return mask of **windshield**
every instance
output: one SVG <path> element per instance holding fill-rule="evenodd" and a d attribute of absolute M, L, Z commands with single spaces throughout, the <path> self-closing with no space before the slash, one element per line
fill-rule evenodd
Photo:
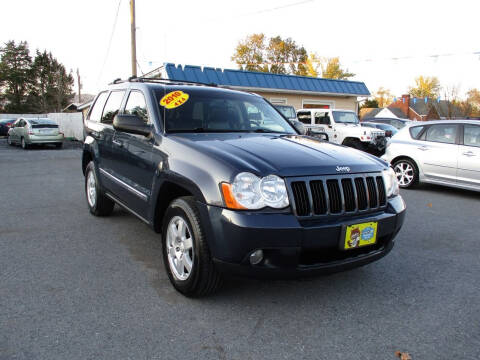
<path fill-rule="evenodd" d="M 285 117 L 289 119 L 296 118 L 296 114 L 295 109 L 291 106 L 286 106 L 278 105 L 276 106 L 275 106 Z"/>
<path fill-rule="evenodd" d="M 262 98 L 247 94 L 237 93 L 208 88 L 180 88 L 174 89 L 157 90 L 156 95 L 165 124 L 165 132 L 255 132 L 276 133 L 297 134 L 292 126 L 269 104 Z"/>
<path fill-rule="evenodd" d="M 55 125 L 57 124 L 53 121 L 49 119 L 43 118 L 39 118 L 37 119 L 27 119 L 30 124 L 35 125 L 46 124 L 51 125 Z"/>
<path fill-rule="evenodd" d="M 333 116 L 336 123 L 354 124 L 358 124 L 359 122 L 357 115 L 353 112 L 345 111 L 333 111 Z"/>

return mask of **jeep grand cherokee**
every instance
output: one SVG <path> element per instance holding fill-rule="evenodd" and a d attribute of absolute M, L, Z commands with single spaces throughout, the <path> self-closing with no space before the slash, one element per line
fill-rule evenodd
<path fill-rule="evenodd" d="M 223 274 L 229 273 L 269 277 L 286 277 L 345 270 L 369 263 L 386 255 L 393 248 L 394 240 L 404 221 L 405 205 L 400 195 L 395 174 L 386 162 L 366 153 L 299 134 L 274 107 L 259 95 L 197 84 L 139 78 L 115 82 L 97 96 L 85 120 L 86 137 L 82 162 L 88 208 L 93 215 L 104 216 L 111 214 L 115 204 L 124 208 L 161 233 L 164 262 L 170 281 L 177 290 L 188 296 L 199 296 L 214 292 L 219 287 Z"/>

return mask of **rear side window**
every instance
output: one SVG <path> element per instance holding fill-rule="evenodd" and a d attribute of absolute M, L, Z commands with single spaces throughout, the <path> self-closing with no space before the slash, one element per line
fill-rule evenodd
<path fill-rule="evenodd" d="M 427 130 L 426 137 L 426 141 L 454 144 L 456 139 L 457 125 L 450 124 L 442 125 L 434 125 L 430 126 Z"/>
<path fill-rule="evenodd" d="M 464 125 L 464 145 L 480 147 L 480 126 L 472 125 Z"/>
<path fill-rule="evenodd" d="M 139 91 L 131 91 L 126 104 L 124 113 L 127 114 L 135 115 L 139 117 L 145 121 L 145 124 L 149 122 L 147 107 L 144 95 Z"/>
<path fill-rule="evenodd" d="M 100 121 L 102 112 L 107 98 L 108 93 L 107 92 L 103 92 L 101 93 L 100 93 L 95 102 L 90 113 L 89 120 L 94 121 Z"/>
<path fill-rule="evenodd" d="M 120 108 L 125 91 L 112 91 L 109 96 L 104 108 L 102 117 L 100 122 L 107 124 L 112 124 L 114 118 L 117 114 Z"/>
<path fill-rule="evenodd" d="M 310 111 L 301 111 L 297 113 L 297 117 L 299 121 L 305 124 L 310 125 L 311 125 L 311 115 Z"/>
<path fill-rule="evenodd" d="M 330 119 L 328 113 L 329 112 L 315 112 L 314 116 L 315 124 L 320 125 L 329 125 L 330 123 Z"/>
<path fill-rule="evenodd" d="M 424 126 L 414 126 L 416 127 L 412 127 L 409 129 L 411 137 L 414 139 L 417 139 L 418 136 L 424 128 Z"/>

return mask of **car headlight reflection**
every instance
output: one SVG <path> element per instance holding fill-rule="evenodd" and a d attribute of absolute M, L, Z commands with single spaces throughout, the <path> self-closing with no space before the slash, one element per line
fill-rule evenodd
<path fill-rule="evenodd" d="M 388 169 L 383 171 L 382 173 L 385 184 L 386 189 L 387 197 L 391 197 L 395 196 L 399 194 L 399 187 L 398 182 L 395 171 L 390 167 Z"/>

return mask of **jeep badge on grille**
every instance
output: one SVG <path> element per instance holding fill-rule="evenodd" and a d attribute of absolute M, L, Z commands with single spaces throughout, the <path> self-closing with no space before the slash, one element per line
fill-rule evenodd
<path fill-rule="evenodd" d="M 337 172 L 350 172 L 350 167 L 346 166 L 337 166 L 336 169 Z"/>

